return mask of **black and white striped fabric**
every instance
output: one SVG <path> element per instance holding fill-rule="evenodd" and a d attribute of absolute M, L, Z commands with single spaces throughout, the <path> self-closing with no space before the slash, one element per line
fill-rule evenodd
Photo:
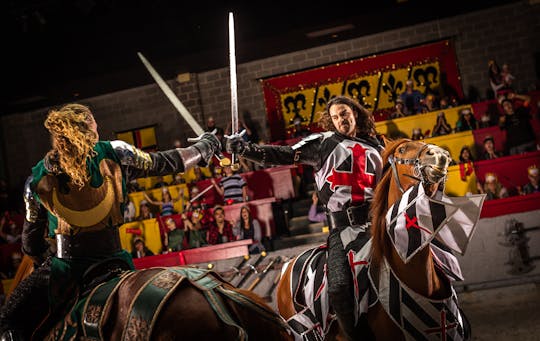
<path fill-rule="evenodd" d="M 389 208 L 386 217 L 387 231 L 400 257 L 406 263 L 419 251 L 428 245 L 435 237 L 446 247 L 463 255 L 466 249 L 480 216 L 480 212 L 485 198 L 485 194 L 462 197 L 449 197 L 439 190 L 433 197 L 429 197 L 421 184 L 417 184 L 406 191 L 400 199 Z"/>
<path fill-rule="evenodd" d="M 448 340 L 459 341 L 465 339 L 467 325 L 459 309 L 457 296 L 453 288 L 451 296 L 445 299 L 437 300 L 429 299 L 416 293 L 401 282 L 385 260 L 381 264 L 378 282 L 373 284 L 377 292 L 379 301 L 392 320 L 402 329 L 406 340 Z"/>

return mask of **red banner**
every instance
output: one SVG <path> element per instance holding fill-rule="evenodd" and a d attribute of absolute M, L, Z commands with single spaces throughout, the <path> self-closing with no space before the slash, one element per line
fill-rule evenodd
<path fill-rule="evenodd" d="M 392 52 L 369 56 L 266 79 L 262 82 L 272 141 L 283 140 L 289 137 L 286 132 L 294 126 L 294 122 L 300 120 L 304 126 L 313 125 L 318 119 L 317 113 L 323 110 L 330 99 L 338 95 L 345 95 L 356 98 L 363 105 L 374 112 L 377 120 L 385 119 L 388 113 L 394 106 L 396 98 L 405 90 L 406 79 L 413 79 L 415 88 L 424 93 L 446 93 L 450 91 L 459 98 L 463 97 L 459 74 L 454 50 L 450 40 L 442 41 Z"/>

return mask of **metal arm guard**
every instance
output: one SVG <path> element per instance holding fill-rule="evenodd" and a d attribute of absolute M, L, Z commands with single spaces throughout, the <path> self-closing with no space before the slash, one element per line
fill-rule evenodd
<path fill-rule="evenodd" d="M 166 175 L 185 171 L 197 165 L 206 165 L 214 154 L 219 151 L 220 147 L 219 141 L 214 137 L 215 141 L 208 137 L 202 139 L 191 146 L 186 148 L 180 148 L 151 153 L 144 152 L 129 144 L 122 141 L 111 141 L 112 146 L 119 159 L 121 164 L 127 167 L 128 178 L 136 178 L 149 176 Z"/>
<path fill-rule="evenodd" d="M 22 251 L 26 254 L 31 257 L 35 264 L 42 264 L 51 252 L 49 243 L 47 243 L 45 239 L 47 227 L 47 211 L 44 206 L 40 204 L 33 194 L 33 191 L 31 185 L 33 177 L 29 176 L 25 184 L 24 195 L 24 199 L 26 207 L 26 211 L 21 238 L 22 242 Z"/>
<path fill-rule="evenodd" d="M 245 144 L 240 156 L 264 166 L 273 165 L 286 165 L 298 163 L 317 167 L 321 165 L 320 143 L 323 138 L 323 134 L 313 134 L 303 139 L 294 145 L 290 146 L 259 145 L 250 143 Z"/>

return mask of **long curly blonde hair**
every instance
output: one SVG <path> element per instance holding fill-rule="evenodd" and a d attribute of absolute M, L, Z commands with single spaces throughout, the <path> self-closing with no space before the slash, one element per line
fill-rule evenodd
<path fill-rule="evenodd" d="M 95 155 L 94 147 L 98 141 L 98 134 L 89 126 L 94 119 L 90 109 L 86 106 L 79 104 L 66 104 L 58 110 L 54 109 L 49 112 L 44 125 L 51 135 L 52 143 L 52 150 L 47 154 L 48 160 L 53 172 L 58 173 L 65 172 L 70 178 L 72 183 L 80 188 L 84 186 L 89 180 L 90 176 L 87 167 L 87 159 Z"/>

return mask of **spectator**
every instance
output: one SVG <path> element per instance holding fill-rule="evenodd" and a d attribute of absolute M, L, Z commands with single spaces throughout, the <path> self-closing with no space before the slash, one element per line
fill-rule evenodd
<path fill-rule="evenodd" d="M 153 256 L 154 254 L 151 250 L 147 248 L 145 244 L 143 239 L 140 237 L 135 237 L 133 243 L 133 249 L 131 253 L 132 258 L 140 258 L 148 256 Z"/>
<path fill-rule="evenodd" d="M 304 119 L 302 117 L 298 116 L 293 121 L 293 127 L 289 137 L 292 138 L 302 138 L 307 136 L 311 134 L 311 132 L 309 129 L 303 122 Z"/>
<path fill-rule="evenodd" d="M 247 142 L 258 143 L 259 143 L 260 139 L 259 133 L 255 122 L 252 120 L 251 115 L 249 111 L 244 111 L 243 114 L 243 118 L 240 122 L 241 129 L 244 129 L 246 132 L 244 136 L 244 137 Z"/>
<path fill-rule="evenodd" d="M 459 159 L 460 163 L 464 164 L 465 163 L 470 163 L 474 161 L 473 156 L 472 158 L 472 153 L 469 147 L 469 146 L 464 145 L 461 149 Z"/>
<path fill-rule="evenodd" d="M 318 197 L 317 192 L 313 192 L 312 197 L 312 203 L 309 210 L 308 215 L 308 219 L 312 222 L 325 222 L 326 220 L 326 213 L 323 211 L 318 211 Z"/>
<path fill-rule="evenodd" d="M 485 174 L 485 182 L 482 187 L 478 182 L 477 187 L 478 191 L 483 194 L 487 194 L 486 200 L 491 200 L 496 199 L 505 198 L 509 196 L 508 191 L 499 181 L 497 175 L 494 173 L 489 172 Z"/>
<path fill-rule="evenodd" d="M 499 91 L 504 87 L 504 83 L 502 79 L 500 67 L 499 66 L 495 60 L 489 60 L 488 65 L 488 73 L 490 85 L 493 94 L 493 98 L 497 98 L 499 95 Z"/>
<path fill-rule="evenodd" d="M 432 137 L 446 135 L 452 133 L 452 129 L 448 123 L 446 119 L 445 114 L 444 112 L 440 112 L 437 117 L 437 121 L 435 126 L 434 127 L 432 133 Z"/>
<path fill-rule="evenodd" d="M 169 185 L 166 181 L 165 183 L 163 176 L 157 176 L 157 181 L 154 185 L 153 188 L 158 188 L 167 187 Z"/>
<path fill-rule="evenodd" d="M 390 114 L 390 119 L 395 119 L 408 116 L 405 114 L 404 109 L 404 104 L 402 99 L 401 98 L 397 98 L 396 101 L 396 103 L 394 107 L 395 109 L 395 111 Z"/>
<path fill-rule="evenodd" d="M 16 222 L 12 219 L 7 211 L 0 220 L 0 240 L 4 241 L 4 242 L 9 244 L 20 243 L 21 241 L 22 226 L 18 226 Z"/>
<path fill-rule="evenodd" d="M 539 180 L 540 180 L 539 170 L 537 166 L 533 165 L 528 168 L 527 173 L 528 171 L 528 176 L 529 182 L 520 188 L 518 188 L 520 194 L 523 195 L 540 192 Z"/>
<path fill-rule="evenodd" d="M 182 141 L 179 139 L 175 139 L 173 142 L 173 148 L 182 148 Z"/>
<path fill-rule="evenodd" d="M 171 215 L 177 213 L 174 208 L 175 202 L 179 201 L 182 196 L 178 195 L 176 198 L 172 198 L 172 197 L 167 187 L 162 187 L 162 200 L 160 201 L 152 200 L 144 191 L 144 196 L 147 201 L 152 204 L 160 207 L 160 216 L 166 216 Z"/>
<path fill-rule="evenodd" d="M 128 193 L 130 193 L 144 191 L 145 188 L 141 186 L 140 185 L 137 180 L 138 179 L 131 179 L 127 184 L 127 189 Z"/>
<path fill-rule="evenodd" d="M 130 222 L 134 220 L 135 220 L 136 213 L 135 206 L 133 202 L 130 198 L 128 198 L 128 202 L 125 204 L 124 209 L 124 221 L 126 222 Z"/>
<path fill-rule="evenodd" d="M 442 97 L 439 102 L 439 108 L 440 110 L 444 110 L 452 107 L 450 103 L 449 99 L 446 95 L 445 97 Z"/>
<path fill-rule="evenodd" d="M 146 200 L 142 200 L 140 203 L 139 215 L 137 218 L 137 220 L 141 221 L 143 220 L 150 219 L 154 218 L 154 214 L 151 211 L 147 201 Z"/>
<path fill-rule="evenodd" d="M 439 107 L 436 103 L 435 100 L 435 96 L 431 94 L 430 94 L 425 97 L 426 98 L 422 101 L 420 113 L 427 113 L 435 111 L 439 109 Z"/>
<path fill-rule="evenodd" d="M 170 185 L 177 185 L 184 184 L 185 182 L 184 178 L 183 178 L 181 173 L 179 173 L 175 175 L 173 180 Z"/>
<path fill-rule="evenodd" d="M 406 80 L 406 88 L 404 92 L 400 96 L 400 97 L 404 104 L 404 110 L 407 115 L 412 115 L 416 114 L 420 112 L 421 106 L 421 102 L 424 98 L 424 95 L 419 91 L 414 88 L 414 84 L 412 79 Z"/>
<path fill-rule="evenodd" d="M 495 149 L 494 138 L 489 135 L 484 138 L 483 143 L 484 150 L 482 159 L 484 160 L 488 160 L 497 158 L 503 156 L 503 154 Z"/>
<path fill-rule="evenodd" d="M 511 72 L 509 64 L 505 63 L 502 66 L 501 73 L 501 77 L 503 85 L 504 85 L 502 89 L 508 91 L 512 91 L 513 93 L 513 82 L 515 79 Z"/>
<path fill-rule="evenodd" d="M 233 234 L 233 228 L 231 223 L 225 219 L 225 213 L 223 207 L 218 205 L 213 208 L 213 214 L 214 220 L 209 223 L 207 235 L 207 240 L 208 244 L 212 245 L 224 243 L 232 241 L 236 239 Z"/>
<path fill-rule="evenodd" d="M 165 223 L 167 230 L 167 234 L 165 240 L 165 249 L 170 252 L 181 251 L 183 248 L 183 244 L 185 236 L 185 221 L 184 224 L 184 229 L 179 229 L 176 224 L 173 218 L 169 217 L 165 219 Z M 184 215 L 182 215 L 182 219 L 184 219 Z"/>
<path fill-rule="evenodd" d="M 513 155 L 536 150 L 536 137 L 530 121 L 531 120 L 530 111 L 530 97 L 527 95 L 522 95 L 511 92 L 506 97 L 501 99 L 501 104 L 503 108 L 504 117 L 502 115 L 499 122 L 500 128 L 506 130 L 507 135 L 506 140 L 506 148 L 509 155 Z M 517 107 L 513 101 L 514 99 L 523 100 L 523 105 Z"/>
<path fill-rule="evenodd" d="M 479 127 L 478 123 L 472 112 L 470 108 L 464 108 L 459 111 L 459 116 L 458 120 L 456 124 L 456 131 L 459 132 L 474 130 L 478 129 Z"/>
<path fill-rule="evenodd" d="M 238 174 L 234 174 L 234 173 L 231 167 L 231 162 L 229 158 L 224 158 L 221 163 L 222 163 L 224 175 L 220 180 L 219 185 L 218 185 L 213 177 L 211 181 L 216 190 L 223 198 L 225 204 L 231 204 L 239 202 L 248 202 L 247 191 L 247 185 L 243 178 Z"/>
<path fill-rule="evenodd" d="M 196 248 L 207 245 L 206 237 L 206 232 L 202 229 L 202 225 L 201 221 L 204 216 L 204 211 L 198 209 L 191 212 L 190 218 L 188 219 L 186 214 L 182 214 L 183 222 L 188 234 L 188 242 L 190 248 Z"/>
<path fill-rule="evenodd" d="M 216 126 L 215 120 L 213 116 L 209 116 L 207 120 L 206 132 L 212 132 L 215 130 L 216 130 L 215 135 L 220 142 L 222 142 L 224 137 L 224 130 L 222 127 Z"/>
<path fill-rule="evenodd" d="M 251 212 L 248 206 L 242 206 L 240 212 L 240 216 L 234 227 L 234 234 L 238 240 L 252 239 L 252 243 L 249 247 L 249 253 L 259 253 L 265 250 L 265 249 L 261 241 L 262 239 L 262 233 L 260 224 L 258 220 L 252 216 Z"/>
<path fill-rule="evenodd" d="M 421 130 L 420 128 L 413 128 L 412 134 L 411 137 L 412 140 L 422 140 L 424 139 L 424 135 Z"/>

